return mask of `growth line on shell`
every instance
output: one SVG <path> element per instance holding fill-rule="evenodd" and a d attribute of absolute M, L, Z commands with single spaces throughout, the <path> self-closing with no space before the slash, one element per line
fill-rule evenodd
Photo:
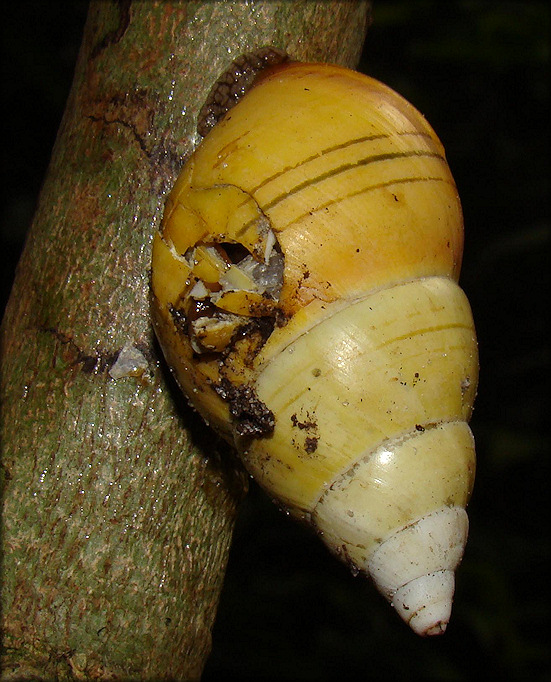
<path fill-rule="evenodd" d="M 353 306 L 361 304 L 375 294 L 378 293 L 407 286 L 413 282 L 420 282 L 425 280 L 440 279 L 454 281 L 449 277 L 444 277 L 440 275 L 410 279 L 398 282 L 389 283 L 388 285 L 367 290 L 360 295 L 358 295 L 345 301 L 334 301 L 326 302 L 323 307 L 325 314 L 316 318 L 311 324 L 303 328 L 303 334 L 309 333 L 321 324 L 343 311 L 345 302 L 347 306 Z M 288 350 L 301 336 L 297 336 L 292 338 L 289 342 L 278 347 L 278 352 L 283 352 Z M 271 358 L 267 358 L 255 365 L 259 374 L 269 365 Z M 377 350 L 393 342 L 389 341 L 388 343 L 376 346 L 373 350 Z M 458 325 L 457 328 L 462 328 L 463 325 Z M 449 329 L 454 328 L 450 324 Z"/>
<path fill-rule="evenodd" d="M 340 144 L 333 145 L 322 150 L 303 159 L 297 164 L 287 166 L 267 178 L 249 191 L 253 194 L 267 185 L 289 172 L 298 169 L 311 162 L 319 159 L 336 151 L 341 151 L 363 143 L 383 139 L 391 140 L 395 137 L 408 136 L 431 139 L 428 134 L 411 131 L 405 131 L 394 135 L 384 134 L 380 134 L 368 135 L 352 139 Z"/>
<path fill-rule="evenodd" d="M 306 217 L 312 215 L 356 196 L 383 188 L 401 184 L 428 182 L 440 182 L 451 185 L 455 190 L 455 184 L 445 177 L 435 176 L 418 176 L 414 177 L 408 177 L 398 178 L 364 187 L 337 198 L 333 199 L 302 213 L 291 221 L 283 226 L 272 227 L 275 232 L 280 232 L 292 225 L 299 222 Z M 251 226 L 255 220 L 250 220 L 241 227 L 236 233 L 236 239 L 244 234 Z M 269 208 L 273 207 L 273 203 L 263 207 L 263 211 Z M 439 154 L 434 156 L 445 161 Z"/>
<path fill-rule="evenodd" d="M 388 187 L 400 184 L 404 184 L 420 182 L 442 182 L 456 187 L 445 178 L 436 176 L 425 176 L 423 177 L 399 178 L 365 187 L 340 197 L 333 199 L 311 209 L 299 215 L 290 222 L 277 231 L 281 231 L 299 222 L 308 216 L 311 216 L 325 209 L 362 194 Z"/>
<path fill-rule="evenodd" d="M 462 422 L 457 419 L 443 419 L 437 421 L 425 423 L 421 425 L 422 431 L 418 428 L 418 425 L 393 437 L 382 440 L 376 446 L 364 451 L 349 462 L 346 465 L 341 471 L 335 473 L 333 480 L 326 487 L 319 497 L 318 500 L 312 510 L 312 515 L 314 515 L 319 504 L 337 482 L 349 476 L 352 471 L 363 463 L 371 458 L 375 455 L 382 449 L 390 450 L 418 436 L 420 432 L 425 431 L 429 431 L 443 426 L 447 424 L 459 424 Z"/>
<path fill-rule="evenodd" d="M 450 330 L 455 329 L 462 329 L 469 330 L 472 328 L 466 324 L 456 323 L 450 323 L 443 325 L 437 325 L 416 330 L 411 330 L 406 334 L 395 337 L 376 347 L 375 350 L 385 347 L 394 343 L 409 339 L 415 336 L 420 336 L 424 334 Z"/>
<path fill-rule="evenodd" d="M 393 160 L 416 157 L 422 158 L 435 158 L 445 163 L 445 159 L 439 153 L 414 150 L 409 152 L 392 152 L 364 157 L 356 161 L 344 164 L 300 183 L 290 190 L 279 195 L 263 206 L 264 211 L 271 209 L 279 203 L 298 193 L 304 189 L 319 183 L 329 178 L 335 177 L 355 168 L 372 164 Z"/>

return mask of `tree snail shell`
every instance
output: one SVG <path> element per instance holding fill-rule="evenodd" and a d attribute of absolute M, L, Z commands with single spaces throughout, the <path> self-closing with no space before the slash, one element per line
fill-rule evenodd
<path fill-rule="evenodd" d="M 444 632 L 449 619 L 454 588 L 454 571 L 462 556 L 467 534 L 466 507 L 474 481 L 475 455 L 469 420 L 477 387 L 478 365 L 475 333 L 469 304 L 458 284 L 464 231 L 459 197 L 440 142 L 424 118 L 398 94 L 372 78 L 334 65 L 287 63 L 269 70 L 209 133 L 188 161 L 169 196 L 160 231 L 154 237 L 152 277 L 154 323 L 163 351 L 189 401 L 222 436 L 236 447 L 251 475 L 293 515 L 313 524 L 330 549 L 357 570 L 368 574 L 412 629 L 422 635 Z"/>

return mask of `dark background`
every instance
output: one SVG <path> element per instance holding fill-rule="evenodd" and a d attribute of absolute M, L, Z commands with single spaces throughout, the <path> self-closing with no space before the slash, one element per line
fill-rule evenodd
<path fill-rule="evenodd" d="M 254 486 L 243 507 L 237 529 L 204 682 L 234 679 L 272 682 L 348 680 L 468 680 L 490 674 L 503 680 L 549 680 L 549 416 L 550 412 L 549 341 L 549 11 L 548 2 L 377 1 L 360 69 L 390 84 L 424 113 L 442 139 L 462 198 L 466 228 L 466 245 L 461 283 L 471 302 L 479 336 L 481 367 L 479 394 L 472 426 L 477 440 L 478 466 L 476 487 L 470 507 L 471 530 L 466 555 L 458 575 L 453 618 L 445 637 L 422 641 L 409 632 L 367 582 L 349 575 L 307 531 L 285 519 Z M 66 100 L 88 3 L 53 0 L 46 2 L 8 2 L 1 5 L 3 125 L 0 241 L 2 310 L 8 295 L 14 270 L 33 211 Z"/>

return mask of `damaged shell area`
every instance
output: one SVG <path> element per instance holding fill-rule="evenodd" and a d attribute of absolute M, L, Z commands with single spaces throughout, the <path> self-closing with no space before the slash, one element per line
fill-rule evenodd
<path fill-rule="evenodd" d="M 475 462 L 473 438 L 468 425 L 477 388 L 478 368 L 476 337 L 468 300 L 457 284 L 464 240 L 460 200 L 439 139 L 424 118 L 398 94 L 371 78 L 333 65 L 288 63 L 271 69 L 210 131 L 185 166 L 169 196 L 160 231 L 154 236 L 152 270 L 152 309 L 155 328 L 168 363 L 190 402 L 221 435 L 236 447 L 251 475 L 289 513 L 313 525 L 329 548 L 357 571 L 371 576 L 382 593 L 418 634 L 437 634 L 446 630 L 453 593 L 453 573 L 462 555 L 467 531 L 465 509 L 473 487 Z"/>
<path fill-rule="evenodd" d="M 186 185 L 185 192 L 180 192 L 182 180 L 193 166 L 193 159 L 178 181 L 167 202 L 161 231 L 154 236 L 152 279 L 157 330 L 164 350 L 183 389 L 206 419 L 227 436 L 231 414 L 239 414 L 247 426 L 237 425 L 237 433 L 250 432 L 258 408 L 247 380 L 251 370 L 251 359 L 282 318 L 279 301 L 283 280 L 284 258 L 271 225 L 252 197 L 235 186 L 227 184 L 203 189 L 193 189 Z M 258 432 L 266 432 L 265 416 L 258 418 Z"/>

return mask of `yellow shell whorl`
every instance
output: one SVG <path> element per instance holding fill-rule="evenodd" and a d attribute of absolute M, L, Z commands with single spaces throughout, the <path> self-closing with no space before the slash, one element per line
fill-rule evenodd
<path fill-rule="evenodd" d="M 326 317 L 310 327 L 304 319 L 302 334 L 266 361 L 271 349 L 272 338 L 263 349 L 264 366 L 255 379 L 258 397 L 278 416 L 278 427 L 269 440 L 259 439 L 248 444 L 244 459 L 256 479 L 292 510 L 307 516 L 338 474 L 385 443 L 445 422 L 466 421 L 470 416 L 477 379 L 477 356 L 469 305 L 463 293 L 450 279 L 427 278 L 380 290 L 357 302 L 351 303 L 330 315 L 331 306 L 325 305 Z M 268 460 L 265 455 L 267 447 L 273 455 Z M 278 337 L 274 332 L 273 343 L 277 345 Z"/>

